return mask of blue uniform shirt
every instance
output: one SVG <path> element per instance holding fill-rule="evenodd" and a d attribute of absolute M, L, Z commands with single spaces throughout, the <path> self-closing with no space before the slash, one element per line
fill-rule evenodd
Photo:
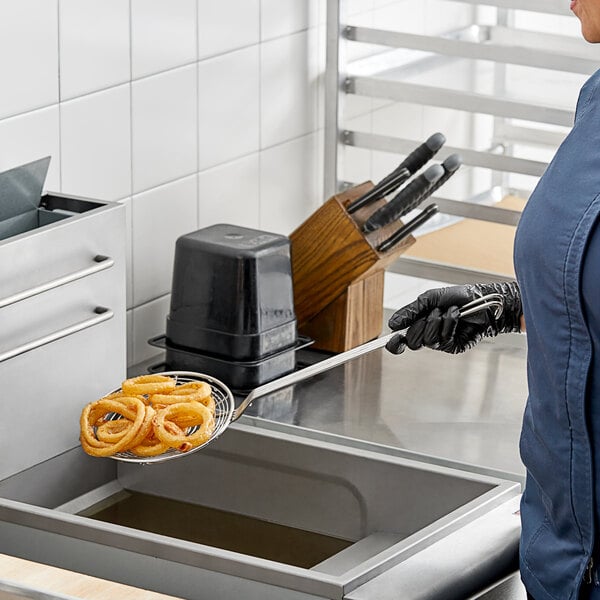
<path fill-rule="evenodd" d="M 600 457 L 600 359 L 594 349 L 600 349 L 600 301 L 596 274 L 600 275 L 599 235 L 593 236 L 600 207 L 600 70 L 586 82 L 579 96 L 574 127 L 559 149 L 529 200 L 520 221 L 515 242 L 515 267 L 522 295 L 527 334 L 529 394 L 524 416 L 520 447 L 523 461 L 527 469 L 527 480 L 521 506 L 522 530 L 520 551 L 521 573 L 526 587 L 536 600 L 573 600 L 577 598 L 594 552 L 598 497 L 593 486 L 600 480 L 595 474 Z"/>

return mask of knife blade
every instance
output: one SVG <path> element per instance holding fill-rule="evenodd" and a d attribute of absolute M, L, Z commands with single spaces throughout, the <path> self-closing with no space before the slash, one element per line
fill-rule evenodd
<path fill-rule="evenodd" d="M 414 150 L 389 174 L 380 181 L 370 190 L 362 196 L 348 205 L 346 211 L 351 214 L 362 207 L 372 202 L 381 198 L 395 190 L 400 185 L 424 166 L 436 154 L 446 141 L 445 135 L 438 132 L 431 136 Z M 398 183 L 389 189 L 386 187 L 393 180 Z"/>
<path fill-rule="evenodd" d="M 399 192 L 393 199 L 378 210 L 365 222 L 362 229 L 366 233 L 374 231 L 386 225 L 399 218 L 401 212 L 405 210 L 406 206 L 413 204 L 417 199 L 425 198 L 428 191 L 445 173 L 444 169 L 439 163 L 431 166 L 423 173 L 417 177 Z"/>
<path fill-rule="evenodd" d="M 415 230 L 426 222 L 432 217 L 439 212 L 437 205 L 433 204 L 428 206 L 418 215 L 381 243 L 376 249 L 380 252 L 386 252 L 402 241 Z"/>

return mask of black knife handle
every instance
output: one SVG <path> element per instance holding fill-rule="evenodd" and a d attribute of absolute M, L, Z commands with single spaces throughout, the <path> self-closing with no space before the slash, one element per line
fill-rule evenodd
<path fill-rule="evenodd" d="M 418 215 L 381 243 L 376 249 L 380 252 L 384 252 L 390 249 L 399 243 L 419 227 L 421 226 L 438 212 L 438 208 L 436 204 L 432 204 L 427 207 Z"/>
<path fill-rule="evenodd" d="M 429 137 L 426 141 L 409 154 L 399 166 L 398 169 L 403 168 L 407 168 L 413 175 L 424 166 L 439 150 L 442 147 L 446 140 L 445 136 L 441 133 L 438 132 Z"/>
<path fill-rule="evenodd" d="M 410 153 L 399 165 L 396 169 L 382 180 L 378 185 L 385 183 L 388 179 L 392 177 L 398 172 L 403 169 L 407 169 L 413 175 L 428 163 L 427 162 L 440 150 L 446 140 L 445 136 L 438 132 L 429 137 L 426 141 Z"/>
<path fill-rule="evenodd" d="M 411 176 L 409 169 L 403 169 L 398 171 L 394 177 L 387 177 L 366 193 L 348 205 L 346 209 L 348 214 L 352 214 L 360 208 L 374 201 L 384 197 L 395 190 Z"/>
<path fill-rule="evenodd" d="M 462 158 L 457 154 L 452 154 L 446 158 L 442 164 L 442 166 L 444 169 L 444 174 L 431 188 L 428 192 L 430 196 L 450 179 L 458 170 L 462 164 Z M 425 198 L 421 199 L 424 200 Z"/>
<path fill-rule="evenodd" d="M 457 154 L 453 154 L 446 158 L 446 159 L 441 165 L 444 172 L 440 178 L 420 194 L 404 205 L 397 214 L 397 218 L 400 218 L 407 214 L 419 206 L 422 202 L 428 198 L 452 177 L 462 164 L 461 157 Z"/>
<path fill-rule="evenodd" d="M 399 219 L 413 210 L 428 198 L 454 175 L 462 163 L 461 157 L 457 154 L 452 154 L 440 165 L 444 170 L 444 174 L 435 182 L 431 184 L 428 188 L 424 189 L 419 196 L 415 196 L 412 200 L 406 202 L 403 208 L 399 209 L 396 218 Z"/>
<path fill-rule="evenodd" d="M 404 188 L 388 203 L 374 213 L 363 225 L 363 232 L 368 233 L 374 231 L 399 218 L 401 214 L 406 214 L 410 210 L 420 203 L 430 187 L 434 185 L 444 174 L 444 170 L 442 166 L 437 164 L 431 166 L 422 174 L 417 177 Z"/>

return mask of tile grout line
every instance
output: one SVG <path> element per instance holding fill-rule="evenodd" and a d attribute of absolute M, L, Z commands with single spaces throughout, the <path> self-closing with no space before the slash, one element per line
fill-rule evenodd
<path fill-rule="evenodd" d="M 135 297 L 134 274 L 134 246 L 133 242 L 134 214 L 134 204 L 133 200 L 134 182 L 134 163 L 133 154 L 134 150 L 133 117 L 133 32 L 132 17 L 133 11 L 132 4 L 132 0 L 129 0 L 129 104 L 130 124 L 129 122 L 130 144 L 130 224 L 129 231 L 126 232 L 126 236 L 129 240 L 129 246 L 131 258 L 130 265 L 131 313 L 131 343 L 126 342 L 126 348 L 131 348 L 131 361 L 135 364 L 137 356 L 135 344 Z M 129 332 L 126 327 L 126 341 Z"/>
<path fill-rule="evenodd" d="M 116 89 L 116 88 L 134 83 L 169 73 L 177 70 L 196 66 L 198 62 L 194 60 L 177 66 L 162 70 L 152 74 L 134 79 L 131 78 L 112 84 L 67 98 L 59 98 L 58 102 L 53 102 L 37 106 L 21 111 L 4 115 L 0 118 L 0 122 L 11 119 L 27 115 L 33 112 L 50 108 L 60 103 L 67 103 L 85 98 L 92 95 Z"/>
<path fill-rule="evenodd" d="M 58 172 L 59 182 L 58 186 L 60 191 L 63 192 L 63 173 L 62 124 L 61 88 L 61 57 L 60 42 L 61 38 L 60 15 L 61 13 L 60 8 L 61 0 L 57 0 L 57 54 L 58 104 L 58 147 L 59 159 Z"/>
<path fill-rule="evenodd" d="M 200 28 L 199 17 L 199 0 L 195 1 L 195 25 L 196 37 L 195 41 L 196 61 L 196 108 L 195 112 L 196 118 L 196 166 L 196 227 L 200 228 L 200 186 L 199 182 L 200 166 L 200 107 L 200 98 L 199 63 Z"/>
<path fill-rule="evenodd" d="M 262 136 L 262 119 L 263 91 L 262 72 L 263 54 L 262 31 L 262 0 L 258 0 L 258 51 L 259 55 L 258 68 L 258 80 L 259 84 L 258 91 L 258 168 L 257 180 L 258 200 L 258 225 L 261 229 L 263 220 L 262 209 L 263 200 L 262 197 L 262 165 L 263 161 Z"/>
<path fill-rule="evenodd" d="M 136 197 L 140 195 L 148 193 L 178 182 L 192 177 L 198 175 L 198 174 L 195 170 L 187 173 L 157 184 L 151 187 L 142 189 L 138 191 L 134 191 L 131 197 Z"/>
<path fill-rule="evenodd" d="M 129 89 L 129 109 L 130 121 L 129 125 L 130 143 L 130 195 L 133 196 L 134 187 L 133 178 L 134 169 L 133 160 L 133 78 L 133 33 L 132 16 L 133 12 L 132 5 L 132 0 L 129 0 L 129 83 L 128 81 Z"/>

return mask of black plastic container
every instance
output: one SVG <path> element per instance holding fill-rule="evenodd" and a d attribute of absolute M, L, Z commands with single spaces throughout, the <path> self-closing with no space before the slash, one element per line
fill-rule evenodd
<path fill-rule="evenodd" d="M 294 308 L 289 239 L 284 236 L 232 225 L 218 224 L 180 237 L 176 243 L 170 312 L 167 318 L 166 335 L 168 344 L 187 350 L 224 357 L 228 360 L 253 361 L 295 345 L 297 338 L 297 328 Z"/>
<path fill-rule="evenodd" d="M 299 337 L 293 346 L 270 355 L 259 360 L 251 361 L 234 361 L 219 357 L 174 347 L 168 343 L 167 338 L 163 335 L 149 339 L 148 344 L 166 350 L 164 362 L 160 367 L 158 371 L 172 370 L 191 371 L 210 375 L 218 379 L 237 392 L 250 390 L 258 386 L 294 371 L 296 367 L 296 352 L 312 344 L 313 340 L 306 337 Z"/>

